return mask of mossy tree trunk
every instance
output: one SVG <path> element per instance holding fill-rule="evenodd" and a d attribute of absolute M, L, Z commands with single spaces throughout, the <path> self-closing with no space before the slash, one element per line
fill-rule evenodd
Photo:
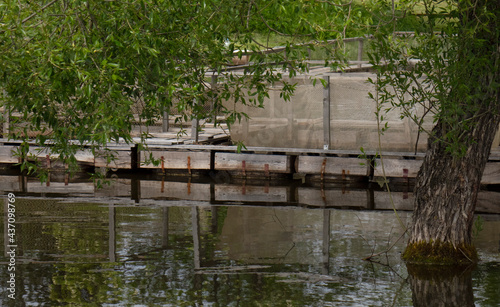
<path fill-rule="evenodd" d="M 472 232 L 474 213 L 482 176 L 500 120 L 500 15 L 500 2 L 496 0 L 479 0 L 472 2 L 458 1 L 458 11 L 457 35 L 449 36 L 451 57 L 443 62 L 442 66 L 445 89 L 440 98 L 436 124 L 429 139 L 429 147 L 416 181 L 414 211 L 409 242 L 403 257 L 410 262 L 441 262 L 450 263 L 476 261 L 477 256 L 472 243 Z"/>
<path fill-rule="evenodd" d="M 416 181 L 414 210 L 412 223 L 410 228 L 411 234 L 404 256 L 405 259 L 411 262 L 443 262 L 447 263 L 476 261 L 476 254 L 472 244 L 472 232 L 474 213 L 482 175 L 484 169 L 490 153 L 490 149 L 499 123 L 499 116 L 491 113 L 486 113 L 478 119 L 474 129 L 469 132 L 474 141 L 467 148 L 465 156 L 457 158 L 448 153 L 445 144 L 439 141 L 433 142 L 433 137 L 429 142 L 429 148 Z M 443 124 L 438 122 L 433 132 L 438 136 L 443 134 Z"/>

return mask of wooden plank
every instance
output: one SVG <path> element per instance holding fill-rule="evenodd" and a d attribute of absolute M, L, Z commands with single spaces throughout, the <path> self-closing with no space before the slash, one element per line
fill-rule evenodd
<path fill-rule="evenodd" d="M 288 202 L 288 187 L 276 187 L 254 186 L 219 185 L 215 185 L 215 201 L 225 201 L 248 202 L 271 202 L 284 203 Z"/>
<path fill-rule="evenodd" d="M 368 204 L 368 196 L 366 190 L 358 190 L 354 191 L 334 189 L 326 190 L 322 190 L 315 188 L 298 188 L 297 193 L 298 201 L 300 204 L 304 204 L 308 206 L 321 207 L 346 207 L 367 208 Z"/>
<path fill-rule="evenodd" d="M 100 151 L 95 158 L 95 167 L 106 167 L 120 169 L 131 169 L 132 164 L 131 161 L 131 150 L 117 150 L 113 148 L 110 152 L 114 155 L 114 159 L 108 163 L 107 159 L 102 155 L 106 154 L 106 151 Z"/>
<path fill-rule="evenodd" d="M 290 157 L 285 155 L 273 155 L 251 154 L 226 153 L 222 152 L 217 152 L 215 155 L 215 169 L 218 170 L 241 171 L 245 172 L 248 171 L 255 171 L 275 173 L 291 173 Z"/>
<path fill-rule="evenodd" d="M 478 196 L 477 203 L 475 212 L 480 213 L 485 213 L 500 214 L 500 193 L 498 192 L 486 191 L 479 191 Z"/>
<path fill-rule="evenodd" d="M 255 152 L 268 153 L 286 153 L 290 155 L 316 154 L 317 155 L 347 155 L 356 157 L 362 153 L 358 150 L 334 150 L 312 149 L 307 148 L 275 147 L 267 147 L 247 146 L 247 148 L 242 148 L 241 153 L 251 153 Z M 163 150 L 203 150 L 207 151 L 212 150 L 220 152 L 231 152 L 235 153 L 239 150 L 237 146 L 204 145 L 151 145 L 148 149 Z M 383 154 L 388 157 L 408 157 L 412 158 L 417 157 L 424 157 L 425 153 L 406 152 L 403 151 L 399 152 L 384 152 Z M 374 156 L 378 153 L 375 151 L 370 151 L 366 150 L 365 153 L 369 156 Z"/>
<path fill-rule="evenodd" d="M 0 146 L 0 163 L 18 163 L 19 160 L 17 156 L 14 156 L 14 152 L 17 148 L 17 146 Z"/>
<path fill-rule="evenodd" d="M 370 172 L 369 166 L 366 162 L 364 166 L 360 164 L 366 161 L 358 158 L 329 157 L 313 156 L 297 156 L 297 172 L 304 174 L 319 174 L 323 173 L 326 175 L 345 175 L 368 176 Z"/>
<path fill-rule="evenodd" d="M 210 188 L 210 184 L 178 182 L 162 181 L 147 181 L 143 180 L 140 182 L 141 194 L 141 199 L 167 198 L 170 199 L 192 200 L 201 201 L 207 201 L 211 199 Z"/>
<path fill-rule="evenodd" d="M 86 150 L 81 150 L 76 152 L 75 157 L 77 161 L 81 163 L 94 164 L 94 155 L 93 155 L 91 150 L 89 149 L 84 149 Z"/>
<path fill-rule="evenodd" d="M 424 160 L 418 160 L 396 159 L 386 158 L 383 159 L 386 177 L 402 177 L 415 178 Z M 382 165 L 380 159 L 376 159 L 376 166 L 374 170 L 374 177 L 382 177 L 383 175 Z"/>
<path fill-rule="evenodd" d="M 486 165 L 485 170 L 484 170 L 481 182 L 483 184 L 500 184 L 500 162 L 488 162 Z"/>
<path fill-rule="evenodd" d="M 8 193 L 8 192 L 12 192 L 21 191 L 22 187 L 21 182 L 21 176 L 0 176 L 0 191 Z"/>
<path fill-rule="evenodd" d="M 28 159 L 30 159 L 35 158 L 39 160 L 46 159 L 47 154 L 51 159 L 56 159 L 60 156 L 58 154 L 50 153 L 50 151 L 49 147 L 30 146 L 28 152 Z"/>
<path fill-rule="evenodd" d="M 140 168 L 147 168 L 162 169 L 162 165 L 161 161 L 163 156 L 163 169 L 187 169 L 206 170 L 210 169 L 210 159 L 211 153 L 208 151 L 205 152 L 201 151 L 196 152 L 190 151 L 173 151 L 161 150 L 163 151 L 140 152 L 140 159 L 141 163 Z M 150 152 L 154 159 L 160 160 L 160 164 L 157 166 L 155 166 L 151 163 L 146 165 L 146 160 L 150 158 Z"/>

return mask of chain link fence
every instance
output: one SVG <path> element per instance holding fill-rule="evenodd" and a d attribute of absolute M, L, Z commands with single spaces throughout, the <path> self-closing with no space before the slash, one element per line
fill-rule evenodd
<path fill-rule="evenodd" d="M 379 142 L 379 136 L 384 151 L 415 151 L 425 151 L 427 144 L 427 136 L 419 131 L 419 127 L 410 120 L 405 118 L 401 119 L 401 115 L 396 109 L 384 114 L 384 121 L 382 127 L 387 122 L 389 129 L 382 135 L 380 131 L 376 116 L 377 102 L 368 96 L 369 92 L 375 93 L 374 85 L 367 83 L 368 77 L 375 79 L 375 75 L 368 73 L 330 73 L 328 86 L 329 92 L 329 101 L 325 101 L 325 89 L 322 83 L 306 76 L 298 77 L 288 81 L 297 84 L 295 95 L 288 102 L 280 97 L 280 86 L 273 88 L 269 99 L 265 101 L 263 109 L 255 108 L 239 105 L 234 106 L 228 101 L 228 107 L 235 107 L 239 111 L 247 113 L 252 118 L 233 125 L 231 131 L 231 136 L 234 141 L 242 141 L 248 146 L 254 146 L 321 149 L 325 148 L 343 150 L 358 150 L 362 147 L 366 150 L 378 150 Z M 325 118 L 325 103 L 328 107 L 329 117 Z M 431 128 L 432 124 L 426 124 L 426 128 Z"/>

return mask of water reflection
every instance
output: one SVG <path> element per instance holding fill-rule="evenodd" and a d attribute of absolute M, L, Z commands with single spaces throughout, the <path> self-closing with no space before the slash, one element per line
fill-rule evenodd
<path fill-rule="evenodd" d="M 19 248 L 16 270 L 18 274 L 16 301 L 9 300 L 3 291 L 0 297 L 2 306 L 41 305 L 55 306 L 68 304 L 93 306 L 152 305 L 181 306 L 185 305 L 244 306 L 361 306 L 419 306 L 420 302 L 432 307 L 431 296 L 446 305 L 454 300 L 464 303 L 474 299 L 478 306 L 500 305 L 500 264 L 497 248 L 500 240 L 500 216 L 484 215 L 483 229 L 476 241 L 484 262 L 474 271 L 447 279 L 423 278 L 421 273 L 410 267 L 408 271 L 399 256 L 405 244 L 404 240 L 397 243 L 391 251 L 377 258 L 382 264 L 366 262 L 362 258 L 385 249 L 400 237 L 402 231 L 390 210 L 352 210 L 339 208 L 365 208 L 365 200 L 376 204 L 375 191 L 335 188 L 313 191 L 315 187 L 305 187 L 306 194 L 293 186 L 253 186 L 238 184 L 220 186 L 202 182 L 135 181 L 133 185 L 126 179 L 122 179 L 103 190 L 93 190 L 52 183 L 50 188 L 26 182 L 27 190 L 18 192 L 17 232 Z M 2 253 L 1 276 L 7 276 L 7 255 Z M 310 195 L 308 205 L 292 203 L 306 195 Z M 399 214 L 406 222 L 412 213 L 404 211 Z M 467 296 L 453 298 L 453 289 L 461 289 L 458 294 Z M 6 244 L 5 218 L 3 224 L 4 251 Z M 318 194 L 323 204 L 314 205 Z M 141 193 L 131 198 L 133 189 Z M 55 198 L 39 197 L 43 195 L 59 196 Z M 288 203 L 277 202 L 285 197 Z M 69 193 L 64 187 L 75 189 Z M 247 199 L 236 198 L 239 194 Z M 349 203 L 348 195 L 354 196 Z"/>

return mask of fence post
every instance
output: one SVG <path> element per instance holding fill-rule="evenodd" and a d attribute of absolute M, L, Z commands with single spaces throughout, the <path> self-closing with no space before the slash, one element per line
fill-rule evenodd
<path fill-rule="evenodd" d="M 362 66 L 362 62 L 361 64 L 362 59 L 363 47 L 364 39 L 362 38 L 361 37 L 358 41 L 358 52 L 357 61 L 359 62 L 358 64 L 358 68 L 361 68 Z"/>
<path fill-rule="evenodd" d="M 198 143 L 198 138 L 199 134 L 198 129 L 199 125 L 199 121 L 197 117 L 196 117 L 192 119 L 191 130 L 191 138 L 193 138 L 195 143 Z M 196 99 L 194 102 L 194 105 L 198 104 L 197 103 Z"/>
<path fill-rule="evenodd" d="M 162 131 L 163 132 L 168 132 L 169 130 L 169 113 L 166 111 L 164 111 L 163 114 Z"/>
<path fill-rule="evenodd" d="M 217 122 L 217 115 L 215 111 L 215 105 L 217 92 L 216 91 L 218 75 L 212 75 L 211 78 L 211 88 L 214 96 L 213 97 L 211 101 L 211 112 L 213 112 L 213 116 L 212 118 L 214 125 L 215 126 Z"/>
<path fill-rule="evenodd" d="M 331 141 L 330 118 L 330 76 L 323 76 L 324 80 L 325 80 L 324 84 L 323 99 L 323 121 L 324 141 L 324 150 L 329 150 L 331 146 Z"/>

